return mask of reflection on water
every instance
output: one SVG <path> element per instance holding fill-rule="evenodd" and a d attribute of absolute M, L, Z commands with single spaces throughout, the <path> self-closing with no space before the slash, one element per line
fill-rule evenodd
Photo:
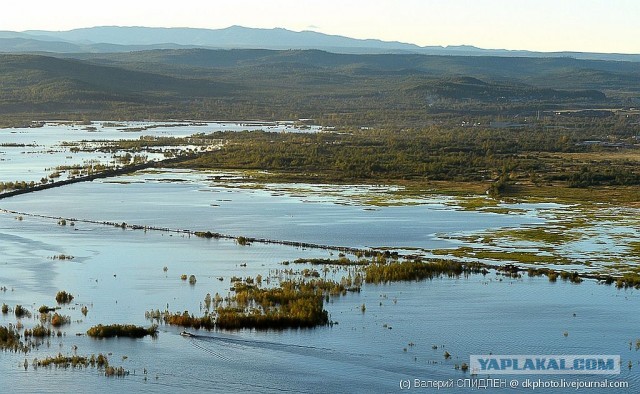
<path fill-rule="evenodd" d="M 80 124 L 48 122 L 41 127 L 0 129 L 0 182 L 29 181 L 39 182 L 42 177 L 46 177 L 54 171 L 56 167 L 80 165 L 90 162 L 105 164 L 115 164 L 115 155 L 121 155 L 125 152 L 108 153 L 75 151 L 69 143 L 85 142 L 90 146 L 103 141 L 132 140 L 138 139 L 142 136 L 165 137 L 186 137 L 200 133 L 212 133 L 218 131 L 251 131 L 262 130 L 272 132 L 300 132 L 313 133 L 321 130 L 320 126 L 306 126 L 302 128 L 290 122 L 243 123 L 223 122 L 95 122 L 89 124 Z M 162 154 L 144 152 L 150 160 L 163 158 Z"/>
<path fill-rule="evenodd" d="M 194 331 L 195 337 L 181 337 L 178 328 L 161 326 L 158 338 L 137 340 L 119 339 L 98 341 L 75 335 L 98 323 L 126 323 L 148 325 L 143 312 L 168 305 L 171 311 L 187 310 L 199 313 L 205 293 L 228 294 L 230 276 L 253 276 L 282 270 L 281 261 L 302 257 L 328 257 L 328 251 L 304 250 L 274 245 L 237 246 L 233 241 L 201 239 L 164 233 L 137 231 L 78 223 L 74 227 L 57 225 L 56 221 L 25 217 L 21 222 L 4 213 L 0 217 L 0 247 L 9 257 L 1 260 L 0 285 L 9 287 L 0 296 L 8 305 L 25 304 L 36 310 L 41 304 L 52 304 L 55 291 L 65 289 L 77 296 L 73 303 L 60 312 L 71 316 L 73 323 L 63 329 L 67 333 L 28 355 L 28 359 L 73 352 L 72 346 L 78 346 L 77 354 L 110 353 L 111 364 L 126 367 L 132 374 L 124 379 L 107 379 L 93 370 L 22 369 L 23 356 L 4 353 L 0 359 L 3 383 L 31 392 L 54 386 L 62 390 L 82 387 L 84 391 L 188 391 L 199 390 L 223 392 L 343 392 L 347 386 L 353 392 L 395 391 L 400 379 L 416 377 L 426 379 L 467 377 L 453 366 L 468 361 L 469 354 L 621 354 L 623 362 L 640 362 L 640 353 L 629 347 L 629 341 L 635 343 L 640 317 L 630 312 L 640 307 L 637 290 L 618 290 L 589 281 L 582 284 L 550 283 L 543 278 L 506 279 L 493 273 L 458 279 L 437 279 L 423 282 L 365 286 L 362 292 L 330 301 L 326 307 L 338 325 L 318 329 L 263 332 L 247 330 L 236 332 Z M 639 383 L 636 369 L 624 369 L 620 378 Z M 183 273 L 197 275 L 197 285 L 191 286 L 178 278 Z M 76 257 L 71 261 L 52 260 L 45 257 L 61 253 Z M 13 315 L 0 316 L 1 325 L 17 321 Z M 23 320 L 25 326 L 36 325 L 36 318 Z M 82 304 L 90 309 L 85 318 L 80 314 Z M 363 302 L 368 307 L 364 314 L 359 310 Z M 453 356 L 448 360 L 443 357 L 444 350 Z"/>
<path fill-rule="evenodd" d="M 528 223 L 542 223 L 541 219 L 527 215 L 504 215 L 457 210 L 443 204 L 435 198 L 416 205 L 380 206 L 373 210 L 354 202 L 352 196 L 345 195 L 317 194 L 306 192 L 287 193 L 282 190 L 234 187 L 209 181 L 210 174 L 190 171 L 171 171 L 135 174 L 108 180 L 62 187 L 3 201 L 1 207 L 22 212 L 105 221 L 124 222 L 135 224 L 182 229 L 188 229 L 279 240 L 295 241 L 340 246 L 365 247 L 427 248 L 448 247 L 450 243 L 435 236 L 439 233 L 448 233 L 465 230 L 474 231 L 491 228 L 519 226 Z M 363 192 L 384 195 L 385 191 Z"/>
<path fill-rule="evenodd" d="M 193 331 L 194 337 L 179 336 L 181 329 L 161 325 L 158 338 L 95 340 L 82 335 L 92 325 L 119 323 L 149 325 L 144 312 L 155 309 L 203 314 L 205 294 L 229 295 L 232 276 L 277 278 L 284 275 L 282 262 L 302 258 L 335 258 L 329 251 L 260 244 L 241 246 L 230 240 L 204 239 L 176 233 L 124 229 L 79 221 L 61 226 L 57 220 L 0 212 L 0 303 L 26 306 L 34 316 L 19 320 L 26 328 L 39 324 L 38 307 L 55 305 L 55 292 L 66 289 L 76 298 L 58 312 L 71 317 L 71 324 L 63 327 L 64 336 L 51 337 L 29 354 L 0 353 L 1 386 L 15 392 L 329 392 L 398 392 L 400 379 L 456 379 L 470 376 L 454 367 L 469 362 L 469 354 L 621 354 L 622 375 L 609 378 L 630 381 L 632 393 L 640 386 L 640 353 L 637 349 L 640 298 L 636 289 L 619 290 L 587 280 L 583 284 L 551 283 L 544 277 L 512 279 L 492 273 L 464 278 L 363 286 L 362 291 L 331 300 L 324 305 L 337 325 L 309 330 L 265 331 Z M 256 185 L 232 174 L 185 171 L 154 171 L 42 191 L 0 201 L 2 208 L 34 214 L 216 232 L 254 237 L 356 247 L 437 248 L 461 244 L 449 237 L 553 222 L 550 212 L 565 209 L 561 205 L 525 204 L 510 207 L 517 215 L 458 210 L 448 197 L 406 198 L 385 186 Z M 59 354 L 108 354 L 111 364 L 131 371 L 124 379 L 107 379 L 94 369 L 33 369 L 31 360 Z M 50 125 L 22 134 L 23 141 L 49 136 L 37 144 L 48 145 L 86 133 L 115 138 L 110 134 L 139 136 L 138 132 L 124 133 L 117 128 L 145 126 L 129 123 L 125 126 L 98 124 L 96 133 L 69 125 Z M 213 125 L 151 128 L 142 133 L 192 133 L 209 131 Z M 0 178 L 19 167 L 5 155 Z M 611 233 L 633 236 L 638 232 L 611 224 Z M 18 319 L 11 313 L 0 316 L 0 325 L 16 324 Z M 285 127 L 291 126 L 218 124 L 214 127 Z M 182 274 L 197 276 L 195 286 L 179 279 Z M 4 138 L 23 131 L 0 130 L 3 141 L 15 141 Z M 64 136 L 47 134 L 53 130 L 64 131 Z M 53 259 L 61 253 L 73 259 Z M 338 270 L 334 275 L 347 275 L 346 270 Z"/>

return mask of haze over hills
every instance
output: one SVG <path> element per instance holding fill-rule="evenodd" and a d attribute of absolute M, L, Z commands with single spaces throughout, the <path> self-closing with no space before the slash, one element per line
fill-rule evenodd
<path fill-rule="evenodd" d="M 339 113 L 355 123 L 364 124 L 382 123 L 389 119 L 406 119 L 407 124 L 426 119 L 474 114 L 482 116 L 498 113 L 502 116 L 517 116 L 551 110 L 635 107 L 640 103 L 640 69 L 632 62 L 585 60 L 561 58 L 530 58 L 439 56 L 408 54 L 384 54 L 372 55 L 338 54 L 315 50 L 257 50 L 166 49 L 120 53 L 48 54 L 0 54 L 0 114 L 31 118 L 35 112 L 47 117 L 76 116 L 80 113 L 102 118 L 266 119 L 324 118 Z"/>
<path fill-rule="evenodd" d="M 311 32 L 294 32 L 283 29 L 251 29 L 237 26 L 218 30 L 179 28 L 109 27 L 88 28 L 62 32 L 34 31 L 0 33 L 0 78 L 0 114 L 31 120 L 36 112 L 43 118 L 84 115 L 105 119 L 177 118 L 186 119 L 286 119 L 307 118 L 335 120 L 336 116 L 351 124 L 384 124 L 390 119 L 400 119 L 410 125 L 439 118 L 462 116 L 524 116 L 546 111 L 585 109 L 634 108 L 640 104 L 640 55 L 577 54 L 569 55 L 485 50 L 471 47 L 441 48 L 375 40 L 360 40 Z M 576 59 L 590 56 L 596 59 Z"/>
<path fill-rule="evenodd" d="M 222 29 L 125 27 L 103 26 L 62 31 L 47 31 L 35 30 L 20 32 L 0 31 L 0 52 L 22 53 L 35 52 L 70 53 L 101 53 L 124 52 L 154 49 L 200 48 L 219 49 L 317 49 L 337 53 L 362 54 L 402 53 L 410 54 L 476 56 L 528 57 L 567 57 L 581 59 L 629 61 L 640 61 L 640 54 L 611 54 L 572 52 L 552 52 L 554 53 L 492 49 L 482 49 L 471 46 L 450 46 L 446 47 L 434 46 L 422 47 L 412 44 L 371 39 L 358 39 L 309 31 L 296 32 L 280 28 L 270 29 L 262 29 L 234 26 Z"/>

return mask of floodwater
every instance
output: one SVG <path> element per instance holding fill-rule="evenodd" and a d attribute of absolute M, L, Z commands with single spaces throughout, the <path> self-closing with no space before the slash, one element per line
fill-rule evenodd
<path fill-rule="evenodd" d="M 0 211 L 0 288 L 0 304 L 27 306 L 35 317 L 20 319 L 25 328 L 36 326 L 40 305 L 55 306 L 55 292 L 65 289 L 76 297 L 58 312 L 71 317 L 71 323 L 62 327 L 65 336 L 53 337 L 28 354 L 0 353 L 1 386 L 13 392 L 310 392 L 397 392 L 401 380 L 466 379 L 470 375 L 455 368 L 474 354 L 585 354 L 622 356 L 621 374 L 604 378 L 630 383 L 629 393 L 640 388 L 640 353 L 637 349 L 640 299 L 637 289 L 620 290 L 588 280 L 578 285 L 564 282 L 550 283 L 545 277 L 512 279 L 495 274 L 365 286 L 359 292 L 332 299 L 324 305 L 337 325 L 303 330 L 265 331 L 194 331 L 195 337 L 180 337 L 182 329 L 161 325 L 157 338 L 93 340 L 81 334 L 95 324 L 123 323 L 149 326 L 144 312 L 154 309 L 201 313 L 206 293 L 228 295 L 231 276 L 283 278 L 285 269 L 319 268 L 282 262 L 302 258 L 335 258 L 332 251 L 255 243 L 244 247 L 229 239 L 204 239 L 175 232 L 134 230 L 78 221 L 61 226 L 58 220 Z M 216 232 L 234 235 L 355 247 L 434 248 L 452 246 L 448 235 L 545 223 L 544 205 L 519 206 L 515 215 L 457 210 L 448 197 L 426 197 L 407 202 L 393 200 L 387 186 L 258 185 L 236 179 L 240 174 L 181 171 L 155 171 L 57 188 L 0 200 L 0 208 L 31 214 Z M 131 374 L 123 378 L 107 378 L 95 369 L 32 368 L 33 359 L 60 354 L 107 354 L 111 365 L 124 367 Z M 555 380 L 553 375 L 520 375 L 507 378 Z M 16 324 L 19 320 L 11 313 L 0 316 L 0 325 Z M 179 279 L 182 274 L 197 276 L 195 286 Z M 381 195 L 387 204 L 363 204 L 370 199 L 380 201 Z M 588 375 L 583 380 L 600 381 L 603 376 Z M 74 257 L 69 260 L 53 259 L 60 254 Z M 570 374 L 561 378 L 576 380 L 582 377 Z M 542 392 L 570 392 L 551 388 Z M 79 309 L 89 308 L 85 317 Z"/>
<path fill-rule="evenodd" d="M 621 290 L 587 281 L 579 285 L 549 282 L 544 278 L 508 279 L 492 273 L 465 278 L 382 285 L 365 285 L 362 292 L 331 300 L 326 306 L 337 325 L 309 330 L 220 332 L 200 330 L 191 338 L 180 337 L 178 328 L 161 326 L 158 338 L 96 340 L 76 335 L 96 324 L 126 323 L 148 325 L 143 312 L 153 309 L 186 310 L 199 314 L 206 293 L 227 295 L 231 276 L 280 275 L 281 261 L 302 257 L 329 257 L 329 252 L 272 245 L 240 246 L 229 240 L 212 240 L 154 231 L 126 230 L 108 226 L 82 224 L 59 226 L 56 221 L 25 217 L 20 221 L 6 213 L 0 216 L 0 246 L 3 252 L 0 283 L 9 289 L 0 295 L 10 307 L 20 303 L 35 311 L 41 304 L 53 305 L 55 292 L 64 289 L 76 295 L 72 304 L 59 312 L 72 317 L 72 324 L 62 327 L 67 336 L 50 339 L 50 346 L 44 345 L 25 356 L 5 352 L 0 355 L 4 386 L 31 392 L 54 386 L 57 391 L 165 391 L 344 392 L 346 387 L 355 392 L 395 391 L 401 378 L 444 379 L 469 377 L 453 367 L 467 361 L 470 354 L 621 354 L 623 362 L 622 375 L 613 377 L 638 384 L 639 353 L 629 345 L 637 340 L 639 296 L 637 290 Z M 110 364 L 125 367 L 132 374 L 124 378 L 106 378 L 94 370 L 23 369 L 22 362 L 59 353 L 85 355 L 110 352 Z M 179 279 L 181 274 L 196 275 L 197 283 L 193 286 Z M 17 322 L 12 314 L 0 316 L 1 325 Z M 51 260 L 57 253 L 75 256 L 72 260 Z M 26 327 L 36 325 L 36 318 L 21 320 Z M 89 310 L 85 318 L 79 311 L 85 304 Z M 360 311 L 362 303 L 367 306 L 365 314 Z M 444 350 L 453 356 L 445 360 Z"/>
<path fill-rule="evenodd" d="M 338 186 L 322 188 L 313 185 L 297 184 L 295 189 L 287 189 L 285 185 L 271 184 L 261 189 L 250 183 L 221 183 L 215 179 L 225 177 L 225 173 L 166 170 L 146 172 L 52 189 L 3 201 L 0 207 L 20 212 L 151 226 L 217 232 L 230 235 L 340 246 L 359 247 L 430 248 L 451 246 L 450 242 L 437 237 L 441 233 L 484 230 L 490 228 L 510 227 L 543 222 L 532 214 L 506 215 L 457 210 L 443 203 L 447 200 L 440 197 L 422 200 L 420 204 L 374 207 L 358 203 L 356 195 L 385 195 L 385 191 L 361 186 Z"/>
<path fill-rule="evenodd" d="M 73 146 L 64 143 L 77 143 L 83 141 L 90 145 L 102 141 L 127 140 L 136 140 L 142 136 L 163 137 L 186 137 L 200 133 L 210 133 L 218 131 L 251 131 L 262 130 L 272 132 L 317 132 L 321 130 L 319 126 L 298 127 L 290 122 L 261 122 L 248 123 L 226 122 L 101 122 L 86 124 L 77 124 L 65 122 L 46 122 L 41 127 L 0 129 L 0 182 L 29 181 L 37 182 L 51 173 L 59 166 L 81 165 L 90 161 L 106 164 L 115 164 L 115 155 L 121 155 L 123 151 L 110 154 L 78 151 L 71 151 Z M 162 155 L 151 153 L 143 153 L 150 159 L 161 159 Z"/>

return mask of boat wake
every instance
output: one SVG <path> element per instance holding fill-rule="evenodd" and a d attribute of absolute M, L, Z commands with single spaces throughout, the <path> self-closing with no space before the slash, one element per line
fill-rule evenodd
<path fill-rule="evenodd" d="M 206 335 L 192 334 L 189 339 L 193 346 L 217 358 L 230 363 L 246 363 L 248 358 L 256 361 L 259 357 L 269 361 L 275 358 L 298 359 L 302 362 L 325 364 L 329 361 L 331 365 L 341 364 L 345 370 L 366 370 L 373 373 L 384 372 L 394 374 L 406 374 L 408 370 L 417 373 L 425 371 L 413 363 L 406 365 L 397 365 L 393 363 L 387 363 L 385 358 L 381 355 L 360 353 L 313 346 L 283 343 L 216 335 Z"/>

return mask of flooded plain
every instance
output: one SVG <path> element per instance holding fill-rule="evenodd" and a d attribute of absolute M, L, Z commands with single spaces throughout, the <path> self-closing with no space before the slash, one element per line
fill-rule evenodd
<path fill-rule="evenodd" d="M 265 277 L 275 283 L 307 269 L 320 271 L 324 268 L 305 264 L 283 264 L 297 259 L 338 258 L 335 250 L 253 242 L 245 246 L 233 238 L 241 236 L 363 249 L 376 248 L 430 256 L 463 247 L 521 250 L 528 248 L 573 259 L 572 269 L 592 269 L 586 263 L 616 247 L 630 264 L 638 262 L 621 238 L 638 236 L 634 221 L 617 221 L 614 208 L 608 208 L 608 222 L 601 218 L 564 242 L 547 242 L 545 237 L 525 238 L 514 230 L 557 229 L 563 212 L 580 212 L 568 205 L 503 202 L 492 209 L 465 209 L 465 198 L 425 194 L 420 196 L 404 194 L 399 186 L 368 185 L 259 184 L 246 173 L 153 170 L 36 192 L 0 200 L 0 304 L 24 306 L 33 316 L 18 318 L 12 313 L 0 314 L 0 327 L 17 324 L 29 329 L 40 324 L 39 306 L 55 304 L 55 294 L 62 289 L 74 295 L 74 300 L 57 311 L 71 320 L 27 353 L 0 352 L 2 383 L 16 392 L 58 391 L 113 392 L 396 392 L 402 379 L 465 379 L 471 376 L 459 367 L 473 354 L 620 354 L 622 373 L 607 378 L 629 382 L 632 393 L 640 386 L 640 318 L 635 312 L 640 306 L 639 292 L 633 288 L 619 289 L 587 279 L 578 284 L 525 275 L 512 277 L 490 270 L 485 274 L 386 284 L 363 284 L 361 291 L 330 298 L 323 304 L 335 324 L 309 329 L 271 330 L 189 330 L 194 336 L 180 336 L 182 328 L 160 324 L 157 337 L 140 339 L 119 338 L 96 340 L 83 334 L 95 324 L 153 324 L 144 314 L 154 309 L 203 314 L 206 294 L 229 296 L 233 277 Z M 122 378 L 105 377 L 97 368 L 34 367 L 33 359 L 59 355 L 106 354 L 111 365 L 122 367 L 130 373 Z M 147 230 L 145 226 L 175 230 L 210 231 L 230 235 L 229 239 L 206 239 L 182 232 Z M 337 278 L 356 275 L 355 267 L 331 265 L 323 274 Z M 204 126 L 169 127 L 173 133 L 191 135 Z M 92 223 L 105 221 L 141 226 L 137 229 Z M 35 160 L 31 172 L 53 164 Z M 623 268 L 605 260 L 600 263 L 614 271 Z M 195 275 L 194 285 L 181 279 L 181 275 Z M 16 163 L 8 154 L 0 167 Z M 498 234 L 502 237 L 485 242 L 489 234 Z M 577 232 L 577 226 L 565 225 L 564 230 Z"/>
<path fill-rule="evenodd" d="M 320 132 L 320 128 L 316 126 L 297 127 L 291 122 L 240 123 L 232 122 L 131 122 L 104 122 L 71 123 L 67 122 L 39 122 L 28 128 L 0 129 L 0 182 L 33 181 L 38 182 L 43 177 L 47 177 L 59 167 L 79 166 L 88 163 L 117 164 L 117 158 L 125 152 L 101 153 L 78 150 L 78 146 L 90 146 L 95 147 L 106 141 L 127 140 L 136 140 L 142 137 L 171 137 L 175 138 L 186 137 L 200 133 L 210 133 L 218 131 L 248 131 L 263 130 L 273 132 Z M 149 161 L 164 158 L 160 153 L 142 152 Z"/>

